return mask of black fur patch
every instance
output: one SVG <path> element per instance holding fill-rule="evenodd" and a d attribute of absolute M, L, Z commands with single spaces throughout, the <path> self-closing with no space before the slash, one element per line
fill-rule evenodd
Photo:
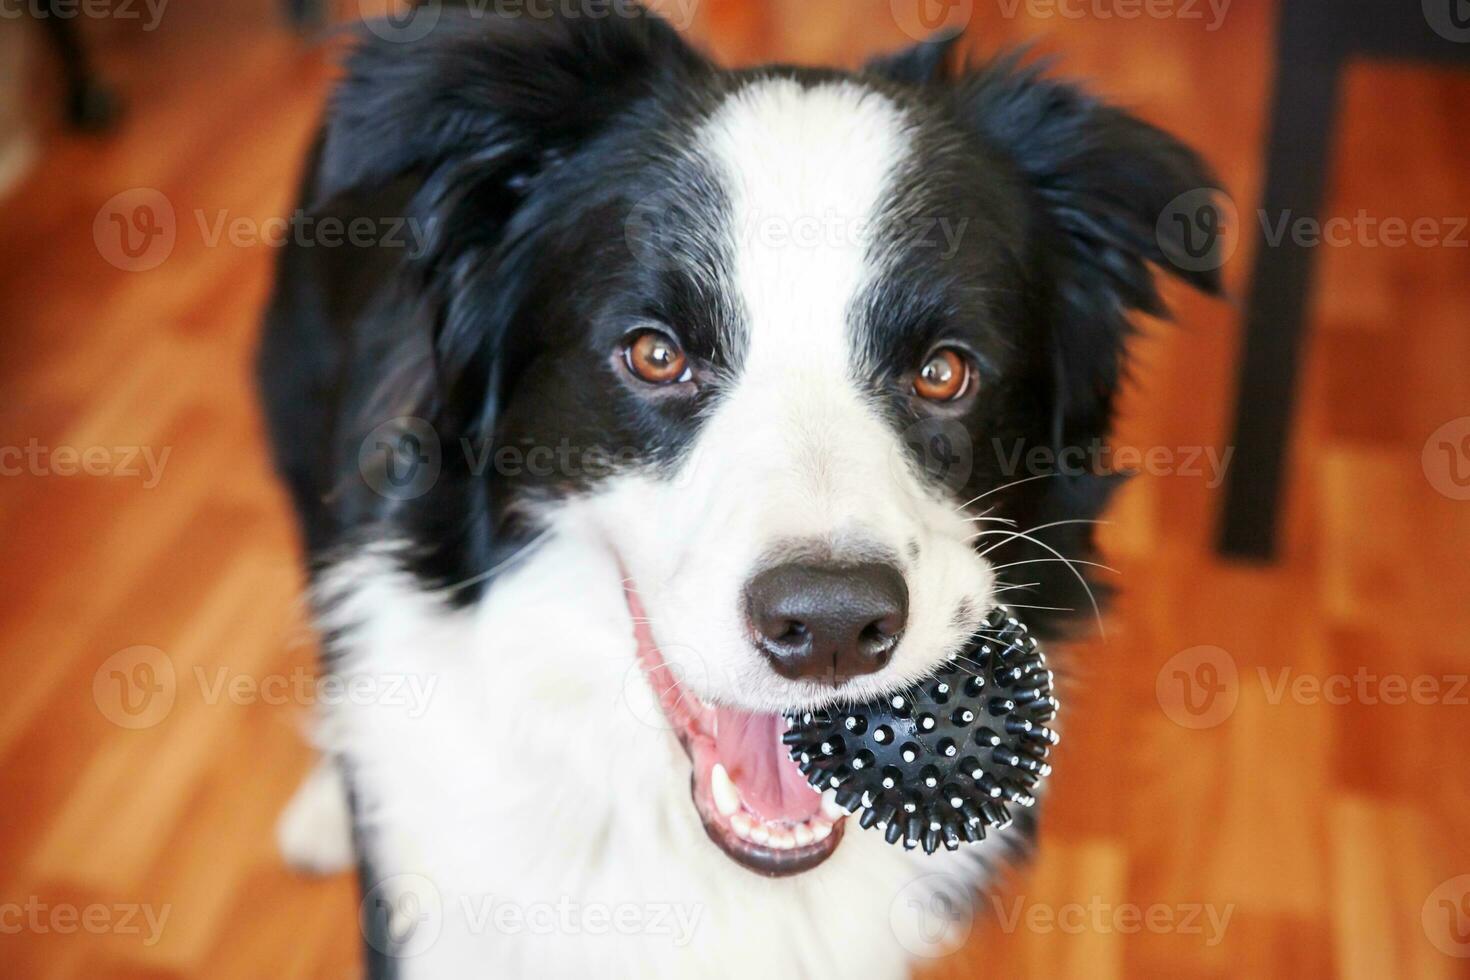
<path fill-rule="evenodd" d="M 350 540 L 406 540 L 402 563 L 430 585 L 451 586 L 453 602 L 473 602 L 495 567 L 534 535 L 524 504 L 583 491 L 624 467 L 669 467 L 680 461 L 741 361 L 743 323 L 718 234 L 726 203 L 719 182 L 688 153 L 698 126 L 731 91 L 776 72 L 811 85 L 844 75 L 804 69 L 717 70 L 658 18 L 503 18 L 445 13 L 432 35 L 414 45 L 367 39 L 350 57 L 303 192 L 319 214 L 409 218 L 423 228 L 422 248 L 284 249 L 259 364 L 273 442 L 316 563 Z M 1196 156 L 1162 132 L 1010 57 L 969 69 L 955 65 L 949 37 L 872 63 L 857 78 L 889 95 L 913 121 L 910 169 L 896 179 L 883 238 L 886 274 L 853 309 L 873 392 L 902 430 L 934 420 L 934 410 L 910 398 L 900 380 L 936 341 L 958 342 L 976 355 L 984 398 L 940 421 L 963 431 L 971 458 L 947 489 L 1028 527 L 1095 518 L 1116 481 L 1103 475 L 1017 472 L 1011 447 L 1081 447 L 1108 436 L 1133 312 L 1162 313 L 1152 266 L 1164 264 L 1155 219 L 1174 196 L 1215 183 Z M 680 341 L 716 381 L 689 398 L 647 398 L 633 392 L 614 358 L 621 336 L 646 319 L 676 325 Z M 1089 558 L 1093 540 L 1088 524 L 1060 523 L 1025 540 L 987 523 L 976 543 L 997 564 L 1037 560 L 1025 572 L 1050 605 L 1086 607 L 1072 567 L 1052 557 Z M 416 492 L 384 491 L 383 473 L 434 461 L 424 442 L 437 443 L 434 478 Z M 408 418 L 429 426 L 405 442 L 369 439 Z M 1197 287 L 1218 290 L 1215 273 L 1181 273 Z M 1028 618 L 1044 633 L 1054 622 L 1044 611 Z"/>

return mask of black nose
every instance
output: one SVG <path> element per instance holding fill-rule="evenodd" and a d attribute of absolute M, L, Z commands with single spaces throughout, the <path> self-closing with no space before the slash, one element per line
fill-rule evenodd
<path fill-rule="evenodd" d="M 811 680 L 836 685 L 849 678 L 881 670 L 889 661 L 907 621 L 908 595 L 903 575 L 893 566 L 881 563 L 841 565 L 790 562 L 765 570 L 754 577 L 746 587 L 747 608 L 754 638 L 778 674 L 786 678 Z"/>

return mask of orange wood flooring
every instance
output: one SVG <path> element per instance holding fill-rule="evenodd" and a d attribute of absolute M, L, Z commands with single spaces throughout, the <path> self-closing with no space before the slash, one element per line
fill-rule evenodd
<path fill-rule="evenodd" d="M 40 168 L 0 205 L 0 445 L 37 450 L 0 480 L 0 677 L 0 975 L 19 977 L 344 977 L 358 968 L 354 886 L 347 877 L 309 881 L 287 872 L 272 849 L 271 823 L 309 762 L 300 703 L 205 703 L 193 675 L 287 676 L 312 664 L 287 513 L 269 474 L 246 368 L 270 274 L 271 248 L 210 242 L 201 223 L 287 213 L 297 165 L 332 74 L 326 57 L 278 28 L 269 2 L 195 2 L 167 8 L 156 32 L 117 20 L 84 24 L 131 105 L 123 127 L 106 140 L 71 137 L 44 123 Z M 1039 860 L 979 906 L 968 946 L 923 968 L 931 978 L 1470 976 L 1470 771 L 1470 641 L 1470 502 L 1459 498 L 1468 421 L 1445 431 L 1461 458 L 1423 452 L 1431 434 L 1470 412 L 1470 248 L 1377 246 L 1361 241 L 1322 248 L 1280 564 L 1265 569 L 1220 563 L 1209 548 L 1220 493 L 1207 475 L 1159 474 L 1133 480 L 1104 535 L 1122 593 L 1103 640 L 1082 642 L 1070 658 L 1068 734 L 1060 750 Z M 1183 18 L 1079 16 L 1005 16 L 1012 4 L 973 3 L 976 52 L 1031 38 L 1077 76 L 1193 142 L 1213 160 L 1246 216 L 1254 209 L 1269 76 L 1271 4 L 1237 0 L 1218 27 Z M 1450 220 L 1470 211 L 1470 75 L 1364 63 L 1349 75 L 1328 213 Z M 1186 452 L 1225 442 L 1238 330 L 1236 309 L 1172 290 L 1182 328 L 1149 327 L 1118 443 Z M 905 41 L 886 0 L 702 0 L 691 34 L 727 61 L 847 62 Z M 113 195 L 141 186 L 161 191 L 179 218 L 172 254 L 149 272 L 115 268 L 93 242 L 94 216 Z M 171 712 L 152 728 L 121 728 L 104 679 L 141 646 L 164 651 L 182 680 Z M 101 448 L 100 474 L 70 473 L 64 447 Z M 170 452 L 154 481 L 129 447 Z M 1238 293 L 1252 241 L 1227 266 Z M 1397 705 L 1393 677 L 1420 687 Z M 49 62 L 36 58 L 36 82 L 49 91 Z M 169 910 L 156 938 L 143 915 Z"/>

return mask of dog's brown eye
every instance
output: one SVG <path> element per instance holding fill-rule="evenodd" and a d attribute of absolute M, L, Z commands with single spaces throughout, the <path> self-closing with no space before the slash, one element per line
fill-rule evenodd
<path fill-rule="evenodd" d="M 629 339 L 625 348 L 625 362 L 630 372 L 639 379 L 649 384 L 664 385 L 688 380 L 691 376 L 687 356 L 675 341 L 660 331 L 645 330 L 634 334 Z"/>
<path fill-rule="evenodd" d="M 940 348 L 934 352 L 922 366 L 914 382 L 914 392 L 924 399 L 939 402 L 953 401 L 967 393 L 971 382 L 971 368 L 968 359 L 954 348 Z"/>

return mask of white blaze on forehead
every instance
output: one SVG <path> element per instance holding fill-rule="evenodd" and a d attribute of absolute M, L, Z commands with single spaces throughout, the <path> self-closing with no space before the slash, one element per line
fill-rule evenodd
<path fill-rule="evenodd" d="M 873 277 L 868 247 L 877 220 L 882 216 L 892 179 L 907 155 L 906 120 L 898 106 L 881 94 L 848 81 L 808 87 L 790 79 L 766 79 L 732 94 L 708 121 L 698 143 L 725 186 L 731 207 L 726 233 L 731 240 L 732 286 L 745 316 L 744 361 L 748 373 L 759 374 L 782 363 L 803 362 L 827 374 L 847 375 L 851 359 L 850 307 Z"/>
<path fill-rule="evenodd" d="M 728 289 L 744 326 L 733 342 L 740 374 L 701 433 L 701 448 L 733 470 L 724 474 L 718 464 L 703 468 L 714 499 L 733 513 L 755 511 L 750 547 L 764 551 L 783 539 L 835 537 L 865 526 L 867 538 L 897 538 L 875 528 L 908 503 L 891 477 L 897 435 L 865 396 L 855 364 L 854 320 L 859 301 L 880 271 L 870 251 L 876 225 L 891 203 L 894 176 L 907 158 L 908 123 L 900 108 L 885 96 L 849 81 L 807 86 L 789 79 L 765 79 L 734 93 L 710 118 L 697 144 L 728 197 Z"/>
<path fill-rule="evenodd" d="M 728 206 L 720 283 L 742 323 L 730 342 L 737 375 L 721 387 L 675 480 L 627 474 L 597 501 L 598 519 L 637 581 L 660 647 L 681 675 L 709 679 L 695 693 L 750 710 L 775 711 L 792 704 L 796 686 L 775 674 L 750 641 L 745 588 L 764 563 L 806 552 L 834 558 L 887 558 L 902 564 L 910 600 L 907 626 L 892 663 L 852 692 L 858 699 L 924 676 L 969 634 L 953 624 L 961 600 L 982 609 L 992 581 L 985 562 L 967 542 L 975 532 L 943 488 L 922 478 L 894 420 L 868 388 L 866 366 L 856 362 L 859 303 L 886 272 L 886 256 L 873 254 L 878 223 L 901 206 L 894 193 L 910 160 L 914 125 L 902 109 L 885 96 L 848 81 L 805 86 L 788 79 L 763 79 L 728 97 L 698 132 L 695 150 L 705 171 L 721 183 Z"/>

